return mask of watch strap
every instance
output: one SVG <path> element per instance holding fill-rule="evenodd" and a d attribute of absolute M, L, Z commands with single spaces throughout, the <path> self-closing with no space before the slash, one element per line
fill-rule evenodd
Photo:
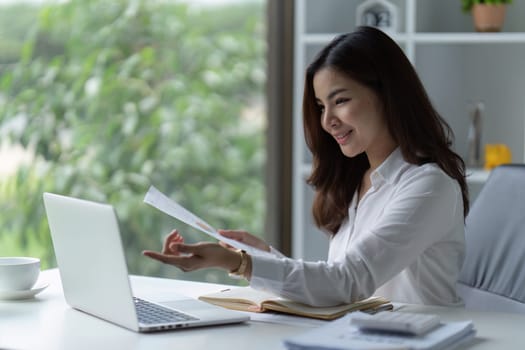
<path fill-rule="evenodd" d="M 248 257 L 246 251 L 239 249 L 236 252 L 240 254 L 241 258 L 241 260 L 240 264 L 237 269 L 230 271 L 230 276 L 239 276 L 243 277 L 247 267 L 248 263 Z"/>

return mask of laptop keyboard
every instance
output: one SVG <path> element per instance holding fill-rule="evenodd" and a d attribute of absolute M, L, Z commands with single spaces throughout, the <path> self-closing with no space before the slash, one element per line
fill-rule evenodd
<path fill-rule="evenodd" d="M 199 320 L 194 317 L 189 315 L 154 303 L 149 302 L 139 298 L 133 297 L 137 314 L 139 322 L 145 324 L 174 323 L 172 322 L 188 321 Z"/>

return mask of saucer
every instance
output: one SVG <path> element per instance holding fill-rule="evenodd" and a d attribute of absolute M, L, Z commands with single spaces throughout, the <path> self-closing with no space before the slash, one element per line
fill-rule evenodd
<path fill-rule="evenodd" d="M 0 300 L 20 300 L 32 298 L 37 294 L 45 289 L 50 285 L 47 283 L 44 284 L 35 286 L 31 289 L 27 290 L 11 291 L 0 291 Z"/>

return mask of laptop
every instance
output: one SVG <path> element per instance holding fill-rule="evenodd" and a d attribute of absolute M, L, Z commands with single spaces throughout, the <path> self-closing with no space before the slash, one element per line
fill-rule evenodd
<path fill-rule="evenodd" d="M 43 197 L 56 258 L 62 282 L 64 295 L 67 302 L 73 308 L 137 332 L 145 332 L 243 322 L 249 319 L 246 314 L 212 305 L 202 301 L 174 294 L 174 301 L 163 303 L 133 297 L 116 213 L 111 205 L 44 192 Z"/>

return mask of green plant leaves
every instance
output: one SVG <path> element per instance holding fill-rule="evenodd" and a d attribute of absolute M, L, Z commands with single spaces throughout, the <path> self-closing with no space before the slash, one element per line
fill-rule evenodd
<path fill-rule="evenodd" d="M 34 27 L 25 30 L 31 34 L 20 46 L 17 60 L 8 67 L 1 62 L 13 61 L 13 55 L 0 57 L 0 130 L 2 137 L 36 152 L 33 164 L 2 180 L 0 198 L 3 214 L 1 218 L 0 255 L 36 255 L 42 258 L 44 268 L 55 264 L 41 197 L 45 190 L 113 204 L 119 215 L 131 273 L 169 275 L 176 272 L 140 256 L 141 250 L 159 248 L 164 235 L 176 226 L 188 234 L 188 241 L 206 238 L 143 204 L 142 199 L 151 183 L 219 228 L 242 228 L 262 235 L 265 211 L 263 171 L 265 160 L 264 83 L 265 55 L 264 26 L 264 10 L 261 4 L 230 5 L 225 8 L 193 10 L 182 4 L 151 1 L 72 1 L 22 12 L 25 16 L 35 18 Z M 193 278 L 219 278 L 207 271 L 192 274 Z M 252 112 L 251 119 L 246 117 L 247 110 Z"/>

